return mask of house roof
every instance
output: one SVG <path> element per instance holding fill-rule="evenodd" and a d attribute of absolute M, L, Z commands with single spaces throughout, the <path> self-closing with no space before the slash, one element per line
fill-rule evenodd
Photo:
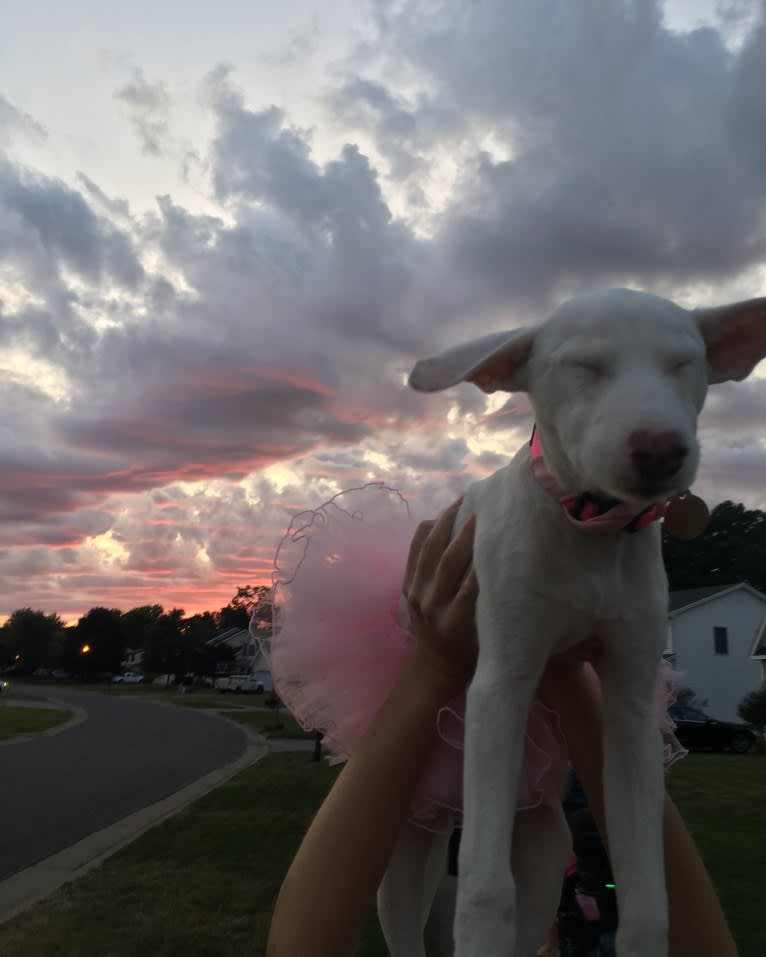
<path fill-rule="evenodd" d="M 737 590 L 743 590 L 760 599 L 766 604 L 766 595 L 745 582 L 741 583 L 677 590 L 670 593 L 669 612 L 671 619 L 695 606 Z"/>
<path fill-rule="evenodd" d="M 756 634 L 756 636 L 751 654 L 751 657 L 757 659 L 766 659 L 766 614 Z"/>
<path fill-rule="evenodd" d="M 247 629 L 241 629 L 236 627 L 232 627 L 219 633 L 205 643 L 212 647 L 224 644 L 230 644 L 237 643 L 242 644 L 247 642 L 249 635 Z"/>

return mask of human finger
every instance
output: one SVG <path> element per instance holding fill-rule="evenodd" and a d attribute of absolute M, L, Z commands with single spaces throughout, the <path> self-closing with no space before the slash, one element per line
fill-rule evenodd
<path fill-rule="evenodd" d="M 435 520 L 427 520 L 419 523 L 414 534 L 411 542 L 406 565 L 402 589 L 404 596 L 409 598 L 417 564 L 423 545 L 435 524 Z"/>
<path fill-rule="evenodd" d="M 459 499 L 444 511 L 436 521 L 421 548 L 411 586 L 411 591 L 417 595 L 422 596 L 429 583 L 433 581 L 441 558 L 449 542 L 456 515 L 463 499 Z"/>
<path fill-rule="evenodd" d="M 471 515 L 463 524 L 457 533 L 447 546 L 442 555 L 432 584 L 431 599 L 437 605 L 450 601 L 457 593 L 468 573 L 473 559 L 473 541 L 476 524 L 476 515 Z"/>
<path fill-rule="evenodd" d="M 461 584 L 455 599 L 459 603 L 475 602 L 479 591 L 479 583 L 475 567 L 471 564 L 469 571 Z"/>

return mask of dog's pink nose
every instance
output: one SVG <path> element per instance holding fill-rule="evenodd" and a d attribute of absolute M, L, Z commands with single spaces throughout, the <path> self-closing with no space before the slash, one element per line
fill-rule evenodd
<path fill-rule="evenodd" d="M 676 431 L 656 432 L 645 430 L 635 430 L 627 439 L 634 467 L 641 477 L 648 481 L 661 481 L 672 477 L 680 470 L 689 450 L 681 435 Z"/>

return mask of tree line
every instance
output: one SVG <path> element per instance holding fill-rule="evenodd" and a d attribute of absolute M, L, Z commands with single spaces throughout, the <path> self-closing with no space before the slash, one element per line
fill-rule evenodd
<path fill-rule="evenodd" d="M 205 612 L 187 617 L 182 609 L 175 608 L 165 611 L 161 605 L 146 605 L 125 611 L 104 607 L 91 608 L 73 627 L 65 628 L 59 616 L 27 608 L 16 609 L 0 631 L 0 671 L 10 668 L 28 675 L 38 668 L 59 669 L 75 674 L 99 674 L 119 671 L 126 649 L 143 649 L 142 671 L 155 674 L 213 674 L 218 663 L 232 656 L 231 648 L 209 648 L 207 641 L 225 628 L 247 628 L 253 607 L 260 606 L 264 634 L 270 628 L 269 590 L 264 586 L 240 586 L 231 601 L 217 612 Z M 714 507 L 706 532 L 688 543 L 674 540 L 663 531 L 663 552 L 671 590 L 746 582 L 766 593 L 766 513 L 727 500 Z"/>
<path fill-rule="evenodd" d="M 247 585 L 238 588 L 232 600 L 217 612 L 205 612 L 186 617 L 183 609 L 175 608 L 166 611 L 161 605 L 138 606 L 125 612 L 115 608 L 93 607 L 74 626 L 66 627 L 58 614 L 25 608 L 15 610 L 0 631 L 0 672 L 11 670 L 16 675 L 31 675 L 40 669 L 57 670 L 86 678 L 118 673 L 128 649 L 141 649 L 143 653 L 140 669 L 147 674 L 173 675 L 179 677 L 190 674 L 205 676 L 214 675 L 219 663 L 231 660 L 236 652 L 227 645 L 210 647 L 208 641 L 221 631 L 231 628 L 248 628 L 253 608 L 258 607 L 261 631 L 267 635 L 270 622 L 269 588 Z"/>

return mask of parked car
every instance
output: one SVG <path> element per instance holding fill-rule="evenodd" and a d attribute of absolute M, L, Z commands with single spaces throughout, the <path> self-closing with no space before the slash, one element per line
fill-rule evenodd
<path fill-rule="evenodd" d="M 145 679 L 143 674 L 132 672 L 126 672 L 123 674 L 112 676 L 112 683 L 135 684 L 143 683 Z"/>
<path fill-rule="evenodd" d="M 738 754 L 745 754 L 751 751 L 756 735 L 750 726 L 742 723 L 720 721 L 711 717 L 698 708 L 684 705 L 672 705 L 669 710 L 669 715 L 677 726 L 676 735 L 681 744 L 690 751 L 705 750 L 730 750 Z"/>
<path fill-rule="evenodd" d="M 51 677 L 52 673 L 50 669 L 40 667 L 34 670 L 31 676 L 36 679 L 43 679 Z"/>
<path fill-rule="evenodd" d="M 263 683 L 251 675 L 231 675 L 216 679 L 215 684 L 215 689 L 221 693 L 231 692 L 238 693 L 248 693 L 261 694 L 265 691 Z"/>

